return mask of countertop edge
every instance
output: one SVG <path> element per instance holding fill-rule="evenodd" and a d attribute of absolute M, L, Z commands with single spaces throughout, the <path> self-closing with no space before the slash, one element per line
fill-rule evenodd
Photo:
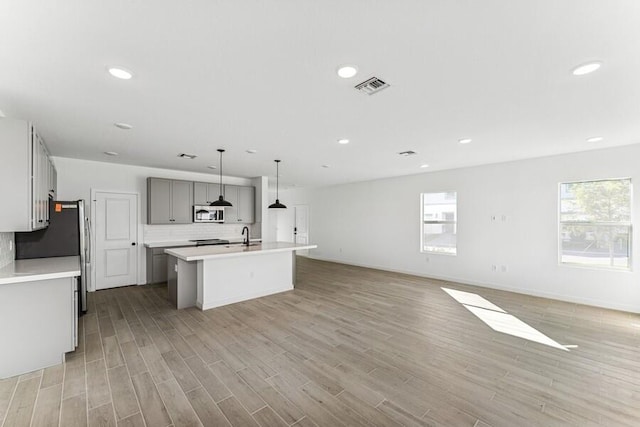
<path fill-rule="evenodd" d="M 205 255 L 184 256 L 175 252 L 170 249 L 165 250 L 166 253 L 177 258 L 188 262 L 195 261 L 214 259 L 227 258 L 243 256 L 252 256 L 268 253 L 287 252 L 291 252 L 299 250 L 317 249 L 317 245 L 306 245 L 304 246 L 281 248 L 274 248 L 251 251 L 242 251 L 225 253 Z"/>
<path fill-rule="evenodd" d="M 80 260 L 80 256 L 70 256 L 66 257 L 38 258 L 34 259 L 16 260 L 0 269 L 0 285 L 6 285 L 54 279 L 76 277 L 81 275 Z"/>
<path fill-rule="evenodd" d="M 156 248 L 168 248 L 175 247 L 173 248 L 182 247 L 192 247 L 196 246 L 196 242 L 184 241 L 160 241 L 158 242 L 145 242 L 144 247 L 153 249 Z M 242 243 L 242 239 L 238 238 L 231 239 L 227 238 L 221 238 L 221 239 L 230 241 L 230 244 L 237 244 Z M 261 237 L 256 239 L 250 239 L 251 242 L 260 242 L 262 241 Z"/>
<path fill-rule="evenodd" d="M 81 270 L 74 270 L 73 271 L 69 271 L 50 273 L 46 273 L 27 275 L 13 276 L 15 277 L 0 278 L 0 285 L 4 285 L 18 283 L 32 282 L 37 281 L 54 279 L 72 277 L 76 277 L 81 275 Z"/>

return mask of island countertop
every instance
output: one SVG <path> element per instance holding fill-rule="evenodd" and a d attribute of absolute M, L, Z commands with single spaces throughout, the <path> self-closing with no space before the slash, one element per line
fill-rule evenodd
<path fill-rule="evenodd" d="M 299 244 L 284 242 L 267 242 L 259 244 L 252 243 L 250 246 L 242 245 L 220 245 L 167 249 L 163 252 L 185 261 L 197 261 L 202 260 L 244 256 L 258 255 L 268 253 L 284 252 L 311 249 L 317 248 L 317 245 L 309 244 Z"/>

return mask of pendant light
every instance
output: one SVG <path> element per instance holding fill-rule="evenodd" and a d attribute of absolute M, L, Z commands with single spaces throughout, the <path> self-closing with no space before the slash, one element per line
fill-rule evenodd
<path fill-rule="evenodd" d="M 279 199 L 279 195 L 278 191 L 279 187 L 279 164 L 281 160 L 274 160 L 276 163 L 277 169 L 276 180 L 277 178 L 276 193 L 276 201 L 267 208 L 272 209 L 286 209 L 287 207 L 283 204 L 280 203 Z"/>
<path fill-rule="evenodd" d="M 226 151 L 223 149 L 216 150 L 220 153 L 219 157 L 219 161 L 220 179 L 219 178 L 220 192 L 219 199 L 211 203 L 210 206 L 215 207 L 232 207 L 232 204 L 224 199 L 223 196 L 222 170 L 222 154 Z"/>

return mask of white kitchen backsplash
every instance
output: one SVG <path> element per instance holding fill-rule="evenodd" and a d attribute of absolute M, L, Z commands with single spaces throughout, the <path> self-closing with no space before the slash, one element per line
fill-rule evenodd
<path fill-rule="evenodd" d="M 182 241 L 198 239 L 221 238 L 233 238 L 242 239 L 242 229 L 247 224 L 199 224 L 195 223 L 181 225 L 177 224 L 173 225 L 150 225 L 144 224 L 144 242 Z M 249 225 L 251 239 L 259 238 L 261 228 L 259 223 Z"/>
<path fill-rule="evenodd" d="M 10 242 L 14 242 L 14 233 L 10 232 L 6 232 L 4 233 L 0 233 L 0 268 L 5 266 L 9 264 L 14 261 L 14 256 L 13 247 L 11 251 L 9 248 Z"/>

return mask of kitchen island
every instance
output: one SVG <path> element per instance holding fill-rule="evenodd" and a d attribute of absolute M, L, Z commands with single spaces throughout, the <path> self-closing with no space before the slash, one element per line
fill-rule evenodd
<path fill-rule="evenodd" d="M 166 249 L 169 259 L 167 268 L 169 297 L 178 309 L 194 306 L 204 310 L 285 291 L 293 289 L 295 277 L 295 251 L 313 249 L 318 246 L 279 242 L 257 244 L 191 247 Z"/>

